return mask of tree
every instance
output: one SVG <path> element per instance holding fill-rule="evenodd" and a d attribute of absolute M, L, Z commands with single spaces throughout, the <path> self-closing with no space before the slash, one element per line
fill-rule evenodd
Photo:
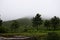
<path fill-rule="evenodd" d="M 2 26 L 2 20 L 0 18 L 0 26 Z"/>
<path fill-rule="evenodd" d="M 40 14 L 36 14 L 36 15 L 32 20 L 33 27 L 37 27 L 37 31 L 38 29 L 38 25 L 39 27 L 42 23 L 41 15 Z"/>
<path fill-rule="evenodd" d="M 54 29 L 55 30 L 59 25 L 60 19 L 58 17 L 54 16 L 55 17 L 51 18 L 51 24 Z"/>
<path fill-rule="evenodd" d="M 18 22 L 15 20 L 13 20 L 13 22 L 11 26 L 11 29 L 14 30 L 15 29 L 16 30 L 19 26 Z"/>
<path fill-rule="evenodd" d="M 8 31 L 6 30 L 8 29 L 2 26 L 3 21 L 0 19 L 0 33 L 7 33 Z"/>
<path fill-rule="evenodd" d="M 44 28 L 45 27 L 50 30 L 50 21 L 49 20 L 45 20 L 44 24 Z"/>

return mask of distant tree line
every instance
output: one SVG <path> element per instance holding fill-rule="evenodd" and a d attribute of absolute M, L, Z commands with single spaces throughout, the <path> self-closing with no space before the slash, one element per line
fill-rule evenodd
<path fill-rule="evenodd" d="M 38 12 L 35 17 L 33 17 L 32 21 L 32 25 L 30 25 L 34 28 L 38 30 L 38 27 L 41 27 L 41 25 L 45 25 L 43 26 L 48 30 L 57 30 L 58 26 L 59 28 L 60 22 L 60 18 L 55 16 L 48 20 L 44 20 L 42 19 L 40 14 Z M 19 23 L 15 20 L 13 20 L 13 23 L 12 23 L 10 28 L 12 32 L 14 29 L 15 31 L 20 27 Z M 0 18 L 0 31 L 1 29 L 0 34 L 3 30 L 3 32 L 6 32 L 6 29 L 8 32 L 8 28 L 7 30 L 6 28 L 2 26 L 3 22 Z M 25 28 L 26 31 L 29 30 Z"/>

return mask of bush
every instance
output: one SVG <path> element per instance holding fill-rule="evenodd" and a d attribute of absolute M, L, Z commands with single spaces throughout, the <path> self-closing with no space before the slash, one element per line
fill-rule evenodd
<path fill-rule="evenodd" d="M 45 40 L 59 40 L 59 37 L 57 33 L 53 32 L 49 32 L 47 36 L 47 39 Z"/>
<path fill-rule="evenodd" d="M 8 29 L 4 27 L 0 27 L 0 33 L 7 33 L 8 31 Z"/>

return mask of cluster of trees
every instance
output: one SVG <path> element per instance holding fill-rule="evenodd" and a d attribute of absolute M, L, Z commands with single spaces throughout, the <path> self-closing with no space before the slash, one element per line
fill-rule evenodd
<path fill-rule="evenodd" d="M 55 16 L 49 20 L 45 20 L 43 23 L 43 21 L 40 14 L 38 14 L 32 19 L 33 27 L 37 27 L 37 31 L 38 29 L 38 25 L 39 27 L 42 23 L 44 26 L 45 27 L 49 30 L 52 28 L 54 29 L 52 30 L 56 30 L 58 27 L 60 23 L 60 18 Z"/>
<path fill-rule="evenodd" d="M 40 14 L 38 14 L 40 13 L 36 14 L 35 18 L 34 16 L 32 20 L 32 26 L 31 24 L 32 27 L 37 29 L 38 31 L 38 27 L 41 27 L 41 25 L 45 25 L 43 26 L 45 27 L 49 30 L 53 29 L 54 30 L 55 30 L 59 27 L 60 23 L 60 18 L 55 16 L 49 20 L 44 20 L 42 19 Z M 13 20 L 13 23 L 12 23 L 10 28 L 13 32 L 15 30 L 16 32 L 17 28 L 21 27 L 20 26 L 19 23 L 15 20 Z M 2 24 L 3 22 L 0 18 L 0 30 L 4 32 L 5 30 L 4 31 L 5 27 L 2 27 Z M 25 28 L 25 30 L 26 30 L 26 29 Z"/>
<path fill-rule="evenodd" d="M 48 28 L 47 29 L 51 27 L 54 29 L 52 30 L 56 30 L 58 27 L 60 23 L 60 19 L 57 17 L 55 16 L 49 20 L 47 20 L 44 22 L 44 26 Z"/>

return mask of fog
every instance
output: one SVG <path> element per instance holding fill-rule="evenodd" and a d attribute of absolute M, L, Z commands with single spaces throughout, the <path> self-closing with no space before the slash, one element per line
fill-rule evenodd
<path fill-rule="evenodd" d="M 32 17 L 36 15 L 36 13 L 40 13 L 42 16 L 42 17 L 46 18 L 50 18 L 51 17 L 56 16 L 60 17 L 60 0 L 0 0 L 0 16 L 1 14 L 0 18 L 3 20 L 11 20 L 25 17 Z"/>

